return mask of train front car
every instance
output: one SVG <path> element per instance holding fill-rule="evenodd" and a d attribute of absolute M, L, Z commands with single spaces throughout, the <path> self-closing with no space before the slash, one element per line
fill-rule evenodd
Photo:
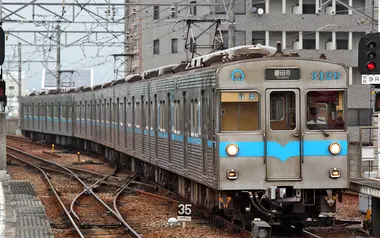
<path fill-rule="evenodd" d="M 337 200 L 340 200 L 342 190 L 348 188 L 348 134 L 346 124 L 346 96 L 348 84 L 346 67 L 326 60 L 315 60 L 296 57 L 270 57 L 226 64 L 220 67 L 217 74 L 217 92 L 218 97 L 217 116 L 216 150 L 219 166 L 219 206 L 227 216 L 242 220 L 243 224 L 248 225 L 255 218 L 260 218 L 272 225 L 305 225 L 309 220 L 321 222 L 333 221 Z"/>

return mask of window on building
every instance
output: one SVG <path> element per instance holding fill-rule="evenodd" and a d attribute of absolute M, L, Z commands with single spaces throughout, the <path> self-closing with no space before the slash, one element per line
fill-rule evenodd
<path fill-rule="evenodd" d="M 347 121 L 348 126 L 371 126 L 371 119 L 372 109 L 370 108 L 362 108 L 358 109 L 350 108 L 348 110 L 348 123 Z"/>
<path fill-rule="evenodd" d="M 172 53 L 178 53 L 178 40 L 177 38 L 173 38 L 172 40 L 171 38 L 171 43 Z"/>
<path fill-rule="evenodd" d="M 315 14 L 316 12 L 316 5 L 314 4 L 303 4 L 303 14 Z"/>
<path fill-rule="evenodd" d="M 259 0 L 252 0 L 252 9 L 255 8 L 256 8 L 256 10 L 260 8 L 262 8 L 264 10 L 264 14 L 266 12 L 265 3 L 265 1 Z"/>
<path fill-rule="evenodd" d="M 159 6 L 154 6 L 153 14 L 153 18 L 156 20 L 159 19 L 160 15 Z"/>
<path fill-rule="evenodd" d="M 224 30 L 222 32 L 221 30 L 222 40 L 223 38 L 223 43 L 220 43 L 220 49 L 228 49 L 228 31 Z"/>
<path fill-rule="evenodd" d="M 307 124 L 307 128 L 310 130 L 330 130 L 343 129 L 346 123 L 344 115 L 344 91 L 311 91 L 307 93 L 307 106 L 306 110 Z"/>
<path fill-rule="evenodd" d="M 279 92 L 275 91 L 270 93 L 270 128 L 274 130 L 294 130 L 296 126 L 296 112 L 295 114 L 296 106 L 296 96 L 295 92 L 291 91 L 285 92 Z"/>
<path fill-rule="evenodd" d="M 252 44 L 255 45 L 259 44 L 264 45 L 265 45 L 265 32 L 263 31 L 252 31 Z"/>
<path fill-rule="evenodd" d="M 316 49 L 316 40 L 314 39 L 303 39 L 303 49 Z"/>
<path fill-rule="evenodd" d="M 159 54 L 159 40 L 157 39 L 158 40 L 154 40 L 153 45 L 153 54 Z"/>
<path fill-rule="evenodd" d="M 218 14 L 226 14 L 226 10 L 225 7 L 226 5 L 228 10 L 229 5 L 231 0 L 216 0 L 215 3 L 216 1 L 215 13 Z M 246 0 L 235 0 L 235 4 L 234 11 L 235 9 L 235 14 L 242 15 L 246 14 Z"/>
<path fill-rule="evenodd" d="M 337 1 L 336 6 L 336 13 L 334 14 L 341 15 L 348 15 L 348 11 L 349 9 L 345 7 L 346 6 L 339 4 Z"/>
<path fill-rule="evenodd" d="M 259 97 L 258 93 L 254 92 L 222 92 L 221 95 L 221 131 L 255 131 L 259 129 Z"/>
<path fill-rule="evenodd" d="M 337 39 L 336 42 L 336 49 L 339 50 L 347 50 L 348 48 L 348 39 Z"/>
<path fill-rule="evenodd" d="M 194 4 L 194 6 L 191 6 L 190 9 L 190 15 L 192 16 L 196 16 L 197 14 L 197 12 L 196 1 L 190 1 L 190 4 Z"/>

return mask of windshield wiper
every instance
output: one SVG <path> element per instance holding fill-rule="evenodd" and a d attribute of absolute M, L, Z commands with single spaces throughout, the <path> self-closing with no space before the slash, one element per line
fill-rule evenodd
<path fill-rule="evenodd" d="M 325 137 L 328 137 L 330 135 L 321 128 L 317 125 L 317 118 L 315 121 L 313 118 L 313 120 L 315 123 L 316 127 L 320 130 L 321 130 Z"/>

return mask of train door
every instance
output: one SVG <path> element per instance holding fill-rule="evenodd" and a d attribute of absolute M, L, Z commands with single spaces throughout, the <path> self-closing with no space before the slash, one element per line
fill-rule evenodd
<path fill-rule="evenodd" d="M 265 129 L 266 133 L 265 142 L 265 150 L 266 176 L 267 180 L 301 180 L 301 147 L 300 118 L 300 94 L 299 89 L 275 89 L 277 90 L 269 89 L 266 92 L 266 112 Z"/>

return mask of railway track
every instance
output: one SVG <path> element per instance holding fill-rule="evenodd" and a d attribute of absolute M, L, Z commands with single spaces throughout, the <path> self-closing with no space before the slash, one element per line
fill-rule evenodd
<path fill-rule="evenodd" d="M 78 168 L 73 168 L 69 166 L 63 166 L 71 171 L 64 170 L 49 163 L 51 162 L 40 158 L 37 166 L 42 170 L 56 172 L 73 177 L 74 170 L 78 178 L 92 182 L 92 185 L 87 187 L 80 193 L 76 197 L 69 206 L 72 220 L 75 222 L 79 229 L 91 228 L 93 233 L 88 231 L 84 234 L 89 235 L 97 234 L 103 237 L 107 235 L 103 228 L 115 228 L 123 226 L 123 222 L 128 225 L 123 228 L 129 232 L 129 236 L 134 237 L 141 237 L 138 233 L 131 228 L 125 221 L 122 212 L 119 211 L 118 206 L 122 196 L 132 192 L 148 196 L 154 199 L 169 201 L 175 204 L 182 202 L 190 203 L 177 194 L 164 188 L 158 184 L 151 181 L 145 182 L 143 177 L 139 177 L 121 178 L 115 175 L 116 169 L 108 174 L 104 174 Z M 112 219 L 102 219 L 96 222 L 90 222 L 86 221 L 88 216 L 94 216 L 94 213 L 83 213 L 82 209 L 90 207 L 94 207 L 96 212 L 96 217 L 101 217 L 100 214 L 104 214 L 106 211 L 99 201 L 92 197 L 91 191 L 100 185 L 105 185 L 114 187 L 118 189 L 113 197 L 113 211 L 119 218 L 115 220 L 115 214 Z M 195 205 L 193 205 L 193 210 L 197 217 L 207 220 L 209 225 L 216 227 L 223 228 L 230 233 L 238 234 L 242 237 L 252 237 L 251 232 L 241 227 L 226 220 L 222 217 L 216 216 L 209 211 Z M 302 230 L 301 237 L 321 237 L 306 230 Z M 354 224 L 358 224 L 358 221 L 336 221 L 342 226 Z M 343 195 L 354 196 L 358 196 L 357 194 L 347 193 Z M 32 142 L 32 140 L 21 138 L 24 142 Z M 158 191 L 153 193 L 149 191 Z M 194 223 L 197 220 L 193 219 Z M 38 158 L 38 156 L 31 156 Z M 20 139 L 18 137 L 14 139 Z M 110 216 L 105 217 L 110 218 Z"/>
<path fill-rule="evenodd" d="M 101 199 L 92 191 L 93 187 L 110 176 L 111 174 L 104 176 L 96 181 L 93 185 L 87 186 L 78 176 L 78 175 L 69 169 L 61 165 L 27 153 L 12 147 L 7 146 L 7 157 L 20 161 L 29 165 L 41 172 L 44 176 L 66 216 L 69 220 L 79 237 L 99 235 L 104 237 L 111 234 L 113 238 L 117 234 L 121 235 L 132 234 L 130 237 L 140 237 L 126 222 Z M 79 202 L 81 209 L 78 209 L 77 212 L 70 214 L 53 183 L 50 175 L 45 172 L 42 167 L 57 170 L 63 170 L 77 180 L 85 189 L 74 199 L 74 203 L 78 202 L 78 198 L 82 198 Z M 110 233 L 110 228 L 115 228 L 116 232 L 113 231 Z M 75 219 L 74 219 L 72 214 L 74 214 Z M 106 230 L 102 228 L 107 228 L 107 232 Z M 72 212 L 74 207 L 72 206 Z"/>

